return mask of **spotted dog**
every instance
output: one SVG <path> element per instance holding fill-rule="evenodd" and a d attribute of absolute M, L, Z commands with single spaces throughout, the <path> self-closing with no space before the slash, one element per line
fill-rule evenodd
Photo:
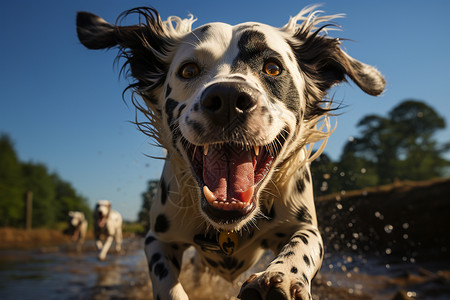
<path fill-rule="evenodd" d="M 75 211 L 69 211 L 68 215 L 69 217 L 69 221 L 70 231 L 72 235 L 72 241 L 74 241 L 76 246 L 77 251 L 81 251 L 83 245 L 85 240 L 88 227 L 88 221 L 87 221 L 83 212 Z"/>
<path fill-rule="evenodd" d="M 98 256 L 99 260 L 105 260 L 107 254 L 112 244 L 115 240 L 115 247 L 116 251 L 120 252 L 122 243 L 122 218 L 119 212 L 111 209 L 111 203 L 106 200 L 99 200 L 96 205 L 94 212 L 94 234 L 96 242 L 96 247 L 99 252 Z"/>
<path fill-rule="evenodd" d="M 233 26 L 222 23 L 210 23 L 192 30 L 193 17 L 182 19 L 172 16 L 163 22 L 154 8 L 138 8 L 125 12 L 114 26 L 92 13 L 80 12 L 77 17 L 77 32 L 82 44 L 91 50 L 118 47 L 120 57 L 125 60 L 124 68 L 133 80 L 129 87 L 133 93 L 133 103 L 147 118 L 137 122 L 138 127 L 168 151 L 158 193 L 150 212 L 150 229 L 145 240 L 145 248 L 155 299 L 189 299 L 178 279 L 183 252 L 191 245 L 195 247 L 202 262 L 211 270 L 231 281 L 255 264 L 266 249 L 271 249 L 276 256 L 266 269 L 251 276 L 243 285 L 238 295 L 242 299 L 311 299 L 311 282 L 321 266 L 324 250 L 316 219 L 311 178 L 308 163 L 319 154 L 311 155 L 311 144 L 326 139 L 332 131 L 327 117 L 332 109 L 326 96 L 329 88 L 349 78 L 366 93 L 377 96 L 384 90 L 385 80 L 376 69 L 351 57 L 341 49 L 339 39 L 328 36 L 329 21 L 340 15 L 324 16 L 313 7 L 307 7 L 281 28 L 253 22 Z M 136 14 L 140 17 L 138 25 L 121 26 L 123 18 Z"/>

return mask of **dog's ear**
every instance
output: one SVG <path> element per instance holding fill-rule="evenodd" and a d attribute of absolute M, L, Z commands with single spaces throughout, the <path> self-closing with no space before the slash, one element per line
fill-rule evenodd
<path fill-rule="evenodd" d="M 151 8 L 138 8 L 122 13 L 117 22 L 121 21 L 129 15 L 136 14 L 139 16 L 139 25 L 127 26 L 112 25 L 98 16 L 88 12 L 79 12 L 77 15 L 77 32 L 80 42 L 89 49 L 105 49 L 118 46 L 119 50 L 119 57 L 124 57 L 126 61 L 123 68 L 128 65 L 130 67 L 131 75 L 138 81 L 130 87 L 136 88 L 138 92 L 147 91 L 161 84 L 163 78 L 167 71 L 166 57 L 172 48 L 173 43 L 170 34 L 170 26 L 164 23 L 161 19 L 158 12 Z"/>
<path fill-rule="evenodd" d="M 99 49 L 110 48 L 115 46 L 119 44 L 117 37 L 117 31 L 115 27 L 107 22 L 103 19 L 96 15 L 88 12 L 78 12 L 76 20 L 78 37 L 81 43 L 85 46 L 90 49 Z"/>
<path fill-rule="evenodd" d="M 305 72 L 308 78 L 320 89 L 321 93 L 320 97 L 325 96 L 327 90 L 334 85 L 346 80 L 346 75 L 361 88 L 366 93 L 374 96 L 379 95 L 384 91 L 385 85 L 385 79 L 375 67 L 365 64 L 351 57 L 341 49 L 339 39 L 327 37 L 326 35 L 319 35 L 320 29 L 312 33 L 299 32 L 295 37 L 295 42 L 292 47 L 294 51 L 301 70 Z"/>

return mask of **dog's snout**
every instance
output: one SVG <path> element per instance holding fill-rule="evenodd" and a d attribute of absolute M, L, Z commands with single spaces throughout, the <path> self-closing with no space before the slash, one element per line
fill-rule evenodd
<path fill-rule="evenodd" d="M 201 102 L 202 111 L 217 125 L 225 125 L 235 118 L 248 113 L 254 109 L 257 105 L 257 92 L 245 85 L 240 83 L 218 83 L 210 86 L 202 93 Z"/>

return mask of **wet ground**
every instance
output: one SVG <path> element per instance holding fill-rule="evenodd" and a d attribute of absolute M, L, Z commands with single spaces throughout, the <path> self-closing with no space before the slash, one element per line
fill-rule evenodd
<path fill-rule="evenodd" d="M 0 299 L 22 300 L 37 299 L 152 299 L 145 258 L 142 248 L 143 241 L 139 238 L 130 238 L 125 241 L 123 253 L 110 252 L 105 262 L 98 261 L 92 240 L 85 245 L 83 253 L 77 253 L 72 246 L 47 247 L 34 250 L 21 250 L 17 251 L 5 250 L 0 251 Z M 354 254 L 340 254 L 327 254 L 321 273 L 316 279 L 313 289 L 314 299 L 450 299 L 450 260 L 444 260 L 423 262 L 399 257 Z M 185 263 L 181 280 L 193 300 L 211 299 L 213 294 L 215 299 L 235 299 L 240 286 L 252 271 L 248 272 L 240 277 L 235 284 L 228 283 L 218 277 L 207 275 L 193 276 L 193 266 Z M 261 268 L 269 261 L 267 257 L 257 268 Z M 193 255 L 193 251 L 189 251 L 186 256 Z"/>

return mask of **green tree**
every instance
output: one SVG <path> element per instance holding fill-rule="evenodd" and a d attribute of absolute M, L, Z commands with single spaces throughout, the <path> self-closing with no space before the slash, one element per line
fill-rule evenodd
<path fill-rule="evenodd" d="M 365 117 L 357 124 L 361 134 L 345 145 L 341 162 L 350 161 L 345 165 L 341 166 L 356 174 L 358 169 L 362 167 L 375 172 L 376 176 L 376 184 L 384 184 L 392 182 L 397 179 L 423 180 L 443 176 L 449 163 L 443 156 L 449 148 L 447 144 L 439 144 L 434 137 L 436 131 L 445 128 L 445 122 L 443 117 L 439 116 L 433 108 L 422 102 L 414 100 L 406 100 L 390 111 L 387 117 L 371 115 Z M 367 183 L 375 183 L 371 175 Z"/>
<path fill-rule="evenodd" d="M 148 183 L 147 190 L 143 193 L 142 194 L 142 204 L 141 209 L 138 214 L 138 221 L 143 224 L 146 230 L 150 229 L 149 228 L 149 215 L 151 206 L 156 196 L 158 190 L 159 182 L 158 180 L 149 180 Z"/>
<path fill-rule="evenodd" d="M 25 204 L 24 199 L 25 191 L 23 182 L 21 165 L 16 155 L 11 139 L 5 134 L 0 135 L 0 226 L 19 226 L 24 224 L 24 216 Z"/>
<path fill-rule="evenodd" d="M 33 227 L 39 227 L 48 225 L 52 225 L 56 222 L 57 208 L 55 204 L 55 186 L 51 176 L 49 176 L 46 166 L 42 164 L 28 163 L 24 163 L 22 168 L 26 190 L 33 191 L 33 202 L 32 221 Z"/>

